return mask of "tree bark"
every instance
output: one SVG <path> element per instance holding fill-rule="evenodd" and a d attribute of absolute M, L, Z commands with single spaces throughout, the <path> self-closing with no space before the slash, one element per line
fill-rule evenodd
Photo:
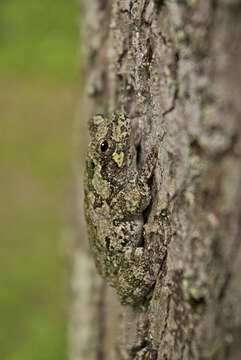
<path fill-rule="evenodd" d="M 107 287 L 97 274 L 90 256 L 82 218 L 74 256 L 74 268 L 72 281 L 73 297 L 70 332 L 71 360 L 168 359 L 240 359 L 241 347 L 241 288 L 240 284 L 241 264 L 241 144 L 240 140 L 241 120 L 241 0 L 135 0 L 93 0 L 86 2 L 85 21 L 85 47 L 86 98 L 84 102 L 85 114 L 81 113 L 82 120 L 87 122 L 88 118 L 96 113 L 126 112 L 137 132 L 141 133 L 141 156 L 154 147 L 156 136 L 163 136 L 154 178 L 152 207 L 145 225 L 145 230 L 158 249 L 164 246 L 166 253 L 165 261 L 157 277 L 151 298 L 140 310 L 120 305 L 114 290 Z"/>

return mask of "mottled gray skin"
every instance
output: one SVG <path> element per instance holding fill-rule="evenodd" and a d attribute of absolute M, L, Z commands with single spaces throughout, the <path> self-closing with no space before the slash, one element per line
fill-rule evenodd
<path fill-rule="evenodd" d="M 122 113 L 115 113 L 108 117 L 97 115 L 90 120 L 89 127 L 91 139 L 88 150 L 85 177 L 85 212 L 91 249 L 98 270 L 101 275 L 111 286 L 115 287 L 122 303 L 136 305 L 142 303 L 155 280 L 144 251 L 143 216 L 143 211 L 150 204 L 151 198 L 150 188 L 148 183 L 151 177 L 156 160 L 157 154 L 156 147 L 146 158 L 145 164 L 139 168 L 137 164 L 135 147 L 131 140 L 131 129 L 129 119 Z"/>

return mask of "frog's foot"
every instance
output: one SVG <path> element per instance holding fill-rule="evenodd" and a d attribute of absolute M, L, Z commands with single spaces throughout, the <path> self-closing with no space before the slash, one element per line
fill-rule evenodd
<path fill-rule="evenodd" d="M 128 248 L 123 256 L 122 263 L 119 270 L 118 276 L 117 287 L 116 285 L 117 292 L 120 297 L 122 303 L 131 305 L 136 306 L 143 304 L 150 296 L 156 280 L 157 274 L 159 271 L 161 264 L 154 263 L 150 258 L 150 254 L 145 253 L 144 247 L 138 247 L 135 249 Z"/>

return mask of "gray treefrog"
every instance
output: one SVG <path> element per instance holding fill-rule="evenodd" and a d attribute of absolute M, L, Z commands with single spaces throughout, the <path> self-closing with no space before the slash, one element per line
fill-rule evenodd
<path fill-rule="evenodd" d="M 157 146 L 146 157 L 144 165 L 138 165 L 135 147 L 131 135 L 130 121 L 124 113 L 114 113 L 110 116 L 96 115 L 89 121 L 90 142 L 87 156 L 85 176 L 85 214 L 88 227 L 88 233 L 91 250 L 98 270 L 102 277 L 112 286 L 116 289 L 122 303 L 134 305 L 142 303 L 155 281 L 154 273 L 150 267 L 150 261 L 144 248 L 143 213 L 150 203 L 151 199 L 150 182 L 157 157 Z"/>

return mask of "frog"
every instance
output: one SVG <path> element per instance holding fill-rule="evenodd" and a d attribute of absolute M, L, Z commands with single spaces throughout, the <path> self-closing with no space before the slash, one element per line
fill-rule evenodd
<path fill-rule="evenodd" d="M 144 229 L 145 215 L 152 201 L 151 188 L 153 180 L 153 174 L 157 159 L 158 147 L 154 146 L 146 156 L 144 162 L 140 161 L 132 130 L 132 122 L 124 112 L 115 112 L 109 115 L 98 114 L 89 119 L 89 126 L 90 140 L 87 153 L 84 181 L 84 211 L 87 225 L 90 248 L 98 272 L 107 283 L 116 289 L 121 303 L 136 306 L 145 302 L 155 282 L 157 271 L 151 268 L 150 254 L 145 247 L 145 233 Z"/>

